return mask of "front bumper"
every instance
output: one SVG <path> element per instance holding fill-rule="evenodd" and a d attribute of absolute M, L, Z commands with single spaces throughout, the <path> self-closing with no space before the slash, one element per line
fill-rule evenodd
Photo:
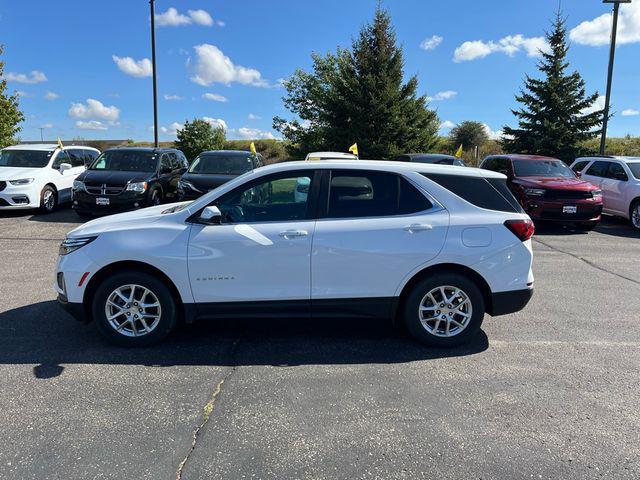
<path fill-rule="evenodd" d="M 133 210 L 147 207 L 149 202 L 148 196 L 149 190 L 141 194 L 133 191 L 125 191 L 117 195 L 93 195 L 76 189 L 73 193 L 73 201 L 72 208 L 84 213 L 101 214 L 108 214 Z M 108 198 L 110 205 L 99 205 L 95 202 L 97 198 Z"/>
<path fill-rule="evenodd" d="M 565 223 L 582 222 L 596 222 L 600 220 L 603 207 L 602 203 L 590 199 L 576 200 L 560 200 L 552 201 L 541 199 L 539 200 L 530 198 L 525 201 L 523 206 L 527 214 L 535 221 L 545 221 Z M 576 207 L 576 213 L 568 213 L 564 211 L 564 207 Z"/>
<path fill-rule="evenodd" d="M 6 182 L 6 186 L 0 191 L 0 209 L 31 209 L 40 207 L 40 195 L 38 187 L 34 184 L 19 186 L 13 186 Z"/>
<path fill-rule="evenodd" d="M 499 316 L 517 312 L 523 309 L 529 302 L 533 295 L 534 288 L 525 289 L 502 292 L 492 293 L 491 298 L 491 309 L 487 312 L 492 316 Z"/>

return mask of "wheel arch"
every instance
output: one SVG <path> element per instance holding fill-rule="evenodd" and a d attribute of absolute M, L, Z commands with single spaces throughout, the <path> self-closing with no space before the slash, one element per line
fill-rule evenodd
<path fill-rule="evenodd" d="M 176 302 L 177 311 L 183 316 L 185 306 L 180 293 L 175 284 L 168 275 L 161 270 L 147 263 L 138 261 L 119 261 L 104 266 L 93 275 L 85 288 L 82 301 L 85 316 L 89 321 L 92 319 L 91 306 L 96 289 L 99 284 L 110 275 L 127 270 L 142 272 L 149 274 L 162 280 L 167 286 L 171 292 Z"/>
<path fill-rule="evenodd" d="M 629 206 L 628 214 L 630 219 L 632 218 L 632 210 L 635 205 L 635 204 L 640 202 L 640 196 L 637 196 L 630 201 Z"/>
<path fill-rule="evenodd" d="M 482 293 L 485 304 L 485 309 L 487 313 L 492 314 L 493 310 L 492 294 L 490 286 L 482 276 L 476 271 L 464 265 L 452 263 L 442 263 L 427 267 L 416 273 L 403 287 L 398 299 L 396 310 L 396 314 L 403 311 L 404 303 L 409 293 L 417 283 L 434 274 L 449 273 L 457 273 L 470 278 L 477 284 Z"/>

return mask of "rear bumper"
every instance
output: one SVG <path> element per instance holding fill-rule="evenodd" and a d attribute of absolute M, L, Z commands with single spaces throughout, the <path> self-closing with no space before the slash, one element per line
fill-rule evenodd
<path fill-rule="evenodd" d="M 76 320 L 85 323 L 86 323 L 90 320 L 86 317 L 83 304 L 79 303 L 75 303 L 69 302 L 64 294 L 59 293 L 57 299 L 59 305 Z"/>
<path fill-rule="evenodd" d="M 492 293 L 492 301 L 491 310 L 487 312 L 493 317 L 513 313 L 522 310 L 529 302 L 533 295 L 533 288 L 529 288 L 525 289 L 502 292 Z"/>

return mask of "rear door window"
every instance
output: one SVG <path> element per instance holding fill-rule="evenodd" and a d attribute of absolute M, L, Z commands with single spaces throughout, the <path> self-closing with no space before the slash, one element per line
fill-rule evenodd
<path fill-rule="evenodd" d="M 460 175 L 455 175 L 424 173 L 424 176 L 437 183 L 464 200 L 478 207 L 487 209 L 512 213 L 522 213 L 523 210 L 506 185 L 506 179 L 502 178 L 489 178 Z"/>
<path fill-rule="evenodd" d="M 67 151 L 70 157 L 70 159 L 72 167 L 80 167 L 85 165 L 84 158 L 83 159 L 84 150 L 76 149 L 69 149 Z"/>
<path fill-rule="evenodd" d="M 628 181 L 628 176 L 621 165 L 615 162 L 610 162 L 609 169 L 607 173 L 607 178 L 622 181 Z"/>
<path fill-rule="evenodd" d="M 333 170 L 329 184 L 327 218 L 351 218 L 374 217 L 401 215 L 415 213 L 429 209 L 433 204 L 419 191 L 405 179 L 398 175 L 385 172 L 354 170 Z"/>
<path fill-rule="evenodd" d="M 588 175 L 605 178 L 606 177 L 610 162 L 604 161 L 595 161 L 589 168 L 585 173 Z"/>

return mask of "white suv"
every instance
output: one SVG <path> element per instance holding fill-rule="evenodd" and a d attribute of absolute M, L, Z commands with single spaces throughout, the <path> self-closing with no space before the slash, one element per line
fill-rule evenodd
<path fill-rule="evenodd" d="M 73 183 L 77 176 L 85 171 L 85 164 L 90 162 L 98 156 L 100 152 L 94 148 L 82 146 L 71 146 L 60 148 L 56 145 L 42 144 L 23 144 L 0 149 L 0 210 L 11 209 L 30 209 L 39 208 L 46 213 L 53 211 L 60 203 L 71 201 L 71 191 Z"/>
<path fill-rule="evenodd" d="M 603 213 L 618 216 L 630 220 L 632 225 L 635 229 L 640 230 L 640 157 L 585 157 L 576 159 L 570 167 L 577 175 L 599 187 L 602 191 L 603 203 Z"/>
<path fill-rule="evenodd" d="M 135 346 L 153 344 L 168 335 L 178 319 L 268 317 L 326 317 L 399 318 L 420 341 L 437 346 L 453 346 L 466 340 L 479 329 L 486 311 L 493 316 L 519 311 L 527 304 L 533 292 L 531 221 L 508 190 L 505 175 L 485 170 L 415 163 L 364 161 L 332 162 L 287 162 L 257 169 L 228 182 L 191 203 L 158 206 L 90 221 L 70 232 L 60 247 L 55 286 L 60 303 L 77 318 L 95 321 L 102 334 L 118 344 Z M 311 189 L 303 201 L 295 201 L 295 186 L 299 178 L 308 179 Z"/>

